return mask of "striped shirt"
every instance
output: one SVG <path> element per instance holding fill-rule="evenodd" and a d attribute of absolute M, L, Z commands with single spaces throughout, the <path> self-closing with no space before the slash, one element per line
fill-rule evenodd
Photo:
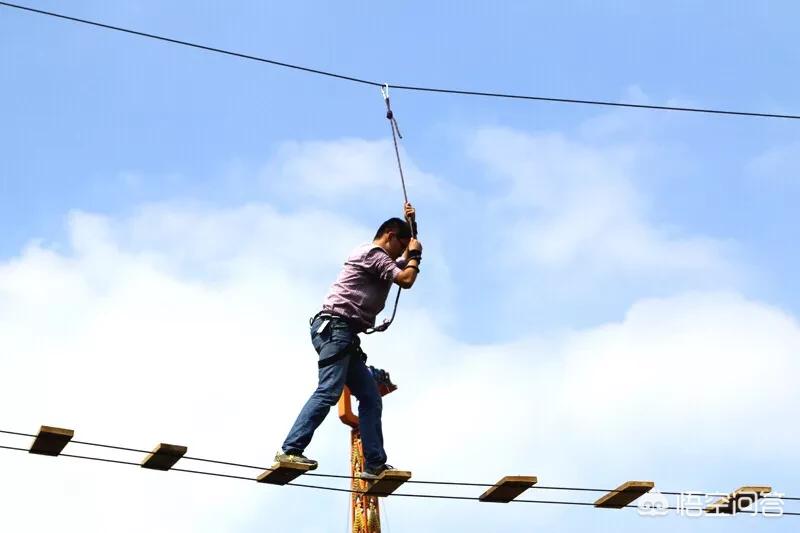
<path fill-rule="evenodd" d="M 371 242 L 357 247 L 347 259 L 337 279 L 331 287 L 323 302 L 322 310 L 342 316 L 359 326 L 361 332 L 374 326 L 377 315 L 382 311 L 393 282 L 406 263 L 405 259 L 393 260 L 383 248 Z"/>

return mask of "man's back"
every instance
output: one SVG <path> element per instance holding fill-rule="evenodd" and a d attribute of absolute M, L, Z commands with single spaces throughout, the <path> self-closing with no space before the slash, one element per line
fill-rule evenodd
<path fill-rule="evenodd" d="M 393 260 L 381 246 L 371 242 L 361 245 L 351 252 L 337 278 L 324 299 L 322 309 L 342 316 L 357 323 L 363 331 L 374 326 L 376 317 L 384 308 L 386 299 L 395 278 L 402 269 L 405 259 Z"/>

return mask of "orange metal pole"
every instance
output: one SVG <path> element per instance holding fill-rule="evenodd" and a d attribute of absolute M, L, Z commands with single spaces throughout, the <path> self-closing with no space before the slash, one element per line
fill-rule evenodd
<path fill-rule="evenodd" d="M 351 427 L 351 491 L 351 516 L 353 533 L 381 533 L 378 497 L 362 494 L 368 488 L 367 483 L 359 478 L 364 466 L 363 448 L 359 430 L 359 423 L 358 416 L 352 411 L 351 393 L 348 387 L 345 387 L 338 403 L 338 414 L 341 421 Z M 397 388 L 386 376 L 385 382 L 379 382 L 378 386 L 381 396 L 385 396 Z"/>

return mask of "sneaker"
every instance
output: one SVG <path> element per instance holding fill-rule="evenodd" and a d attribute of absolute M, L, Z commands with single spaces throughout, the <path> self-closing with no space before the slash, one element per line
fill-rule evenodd
<path fill-rule="evenodd" d="M 291 450 L 287 452 L 280 451 L 275 454 L 275 461 L 281 463 L 290 463 L 308 465 L 310 470 L 316 469 L 318 465 L 317 461 L 308 458 L 298 452 Z"/>
<path fill-rule="evenodd" d="M 384 472 L 388 470 L 396 470 L 392 465 L 384 464 L 376 468 L 371 468 L 367 467 L 360 473 L 359 478 L 363 480 L 373 481 L 378 479 L 380 475 Z"/>

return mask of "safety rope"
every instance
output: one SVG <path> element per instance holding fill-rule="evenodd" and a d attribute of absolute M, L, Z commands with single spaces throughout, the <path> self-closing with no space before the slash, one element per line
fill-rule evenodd
<path fill-rule="evenodd" d="M 389 93 L 389 85 L 385 84 L 381 89 L 381 93 L 384 99 L 387 111 L 385 117 L 389 120 L 400 178 L 402 187 L 405 205 L 408 203 L 408 195 L 400 156 L 398 139 L 403 138 L 391 107 Z M 398 286 L 392 313 L 389 319 L 385 319 L 380 325 L 367 329 L 364 334 L 370 334 L 385 331 L 392 323 L 396 315 L 397 310 L 402 288 Z M 417 239 L 417 227 L 416 220 L 410 220 L 407 216 L 406 219 L 411 229 L 412 237 Z"/>
<path fill-rule="evenodd" d="M 387 108 L 386 117 L 390 123 L 396 157 L 404 198 L 404 203 L 408 203 L 408 196 L 399 150 L 399 145 L 398 140 L 403 138 L 401 134 L 395 117 L 391 107 L 389 95 L 389 86 L 387 84 L 380 88 Z M 407 219 L 412 231 L 412 237 L 416 239 L 417 233 L 416 221 Z"/>

